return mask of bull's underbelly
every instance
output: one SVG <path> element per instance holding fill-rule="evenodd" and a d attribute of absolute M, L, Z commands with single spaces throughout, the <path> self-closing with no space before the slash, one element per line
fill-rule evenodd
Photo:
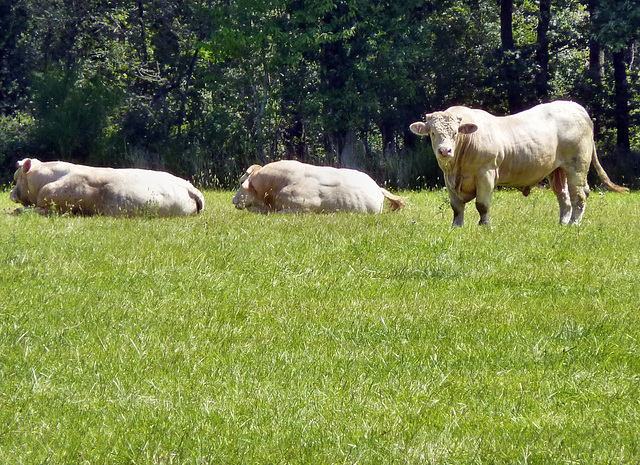
<path fill-rule="evenodd" d="M 497 176 L 496 185 L 501 186 L 518 188 L 522 188 L 535 185 L 537 184 L 549 175 L 555 168 L 552 164 L 551 166 L 537 167 L 531 167 L 527 169 L 516 172 L 505 172 L 499 169 Z"/>
<path fill-rule="evenodd" d="M 520 153 L 506 154 L 503 159 L 498 168 L 496 178 L 496 185 L 510 187 L 521 188 L 535 185 L 549 175 L 552 171 L 558 167 L 558 160 L 554 147 L 544 151 L 540 151 L 535 148 L 530 147 Z"/>
<path fill-rule="evenodd" d="M 493 177 L 495 186 L 501 186 L 521 189 L 534 186 L 547 177 L 556 167 L 552 164 L 547 164 L 540 166 L 529 166 L 514 170 L 501 169 L 485 171 L 483 170 L 468 172 L 463 171 L 455 175 L 446 176 L 447 182 L 447 186 L 462 202 L 468 202 L 476 197 L 477 185 L 479 179 L 484 176 Z"/>

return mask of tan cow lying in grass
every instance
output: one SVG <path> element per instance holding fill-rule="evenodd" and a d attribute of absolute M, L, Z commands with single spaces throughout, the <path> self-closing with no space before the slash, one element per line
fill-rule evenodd
<path fill-rule="evenodd" d="M 10 195 L 11 200 L 26 206 L 35 206 L 38 212 L 51 212 L 53 208 L 59 213 L 67 212 L 88 215 L 99 214 L 113 216 L 130 216 L 151 213 L 160 216 L 179 216 L 199 213 L 204 208 L 204 196 L 192 184 L 185 180 L 165 172 L 137 169 L 123 169 L 99 168 L 58 161 L 46 162 L 28 158 L 19 162 L 17 170 L 14 177 L 16 184 Z"/>
<path fill-rule="evenodd" d="M 452 107 L 444 111 L 427 114 L 425 120 L 411 124 L 410 129 L 420 136 L 431 136 L 432 147 L 444 175 L 454 216 L 453 226 L 463 226 L 465 204 L 475 198 L 481 224 L 489 224 L 489 211 L 494 186 L 506 186 L 518 188 L 527 196 L 531 188 L 547 176 L 560 206 L 560 223 L 580 224 L 589 190 L 587 175 L 591 162 L 606 186 L 613 191 L 623 193 L 629 190 L 612 183 L 598 161 L 593 136 L 593 124 L 586 110 L 575 102 L 559 101 L 536 106 L 529 110 L 506 117 L 496 117 L 484 111 L 460 106 Z"/>
<path fill-rule="evenodd" d="M 250 211 L 263 213 L 274 212 L 328 212 L 341 211 L 375 213 L 382 212 L 385 198 L 389 201 L 391 210 L 397 210 L 405 207 L 403 198 L 392 194 L 377 185 L 375 181 L 366 174 L 357 170 L 305 164 L 291 160 L 282 160 L 262 166 L 254 165 L 250 166 L 240 180 L 241 186 L 232 200 L 237 209 L 245 208 Z"/>

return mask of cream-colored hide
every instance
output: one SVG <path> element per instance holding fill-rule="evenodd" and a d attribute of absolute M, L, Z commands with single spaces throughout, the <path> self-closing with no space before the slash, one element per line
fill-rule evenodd
<path fill-rule="evenodd" d="M 404 200 L 379 187 L 373 179 L 366 174 L 356 170 L 310 165 L 291 160 L 282 160 L 262 166 L 254 165 L 250 166 L 240 180 L 241 186 L 232 200 L 237 209 L 245 208 L 250 211 L 263 213 L 274 212 L 329 212 L 340 211 L 378 213 L 382 212 L 385 198 L 389 201 L 391 210 L 398 210 L 404 206 Z"/>
<path fill-rule="evenodd" d="M 14 177 L 16 184 L 10 195 L 11 200 L 26 206 L 35 206 L 40 212 L 50 212 L 54 209 L 61 214 L 67 212 L 88 215 L 99 214 L 113 216 L 129 216 L 150 213 L 160 216 L 179 216 L 199 213 L 204 207 L 204 198 L 201 192 L 186 180 L 164 172 L 136 169 L 123 169 L 99 168 L 58 161 L 50 162 L 41 162 L 36 159 L 24 159 L 18 163 L 18 168 Z"/>
<path fill-rule="evenodd" d="M 454 215 L 453 226 L 463 226 L 465 204 L 475 198 L 481 224 L 489 224 L 489 211 L 494 186 L 507 186 L 519 189 L 527 196 L 531 188 L 547 176 L 560 205 L 560 224 L 579 224 L 583 216 L 586 199 L 589 193 L 587 175 L 591 162 L 606 186 L 613 191 L 623 193 L 629 190 L 612 183 L 598 160 L 593 137 L 593 124 L 586 110 L 576 102 L 558 101 L 540 105 L 526 111 L 505 117 L 496 117 L 484 111 L 460 106 L 451 107 L 444 111 L 427 114 L 425 120 L 411 124 L 410 129 L 419 136 L 430 136 L 433 149 L 444 175 Z"/>

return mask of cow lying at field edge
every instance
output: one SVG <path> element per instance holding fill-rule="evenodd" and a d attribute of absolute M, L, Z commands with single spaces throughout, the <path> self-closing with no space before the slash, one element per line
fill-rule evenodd
<path fill-rule="evenodd" d="M 34 205 L 39 212 L 49 212 L 54 208 L 59 213 L 67 212 L 88 215 L 99 214 L 113 216 L 130 216 L 149 212 L 162 216 L 178 216 L 198 213 L 204 208 L 204 196 L 192 184 L 185 180 L 165 172 L 136 169 L 123 169 L 101 168 L 79 165 L 58 161 L 46 162 L 28 158 L 18 162 L 18 168 L 14 177 L 16 184 L 10 195 L 11 200 L 26 206 Z"/>
<path fill-rule="evenodd" d="M 241 186 L 233 198 L 233 202 L 236 208 L 262 213 L 275 212 L 328 212 L 341 211 L 375 213 L 382 213 L 385 197 L 389 202 L 391 210 L 397 210 L 404 207 L 404 199 L 392 194 L 377 185 L 375 181 L 365 173 L 351 169 L 309 165 L 291 160 L 282 160 L 262 166 L 256 165 L 250 166 L 240 180 Z"/>
<path fill-rule="evenodd" d="M 593 137 L 593 124 L 586 110 L 575 102 L 559 101 L 540 105 L 526 111 L 505 117 L 496 117 L 484 111 L 460 106 L 451 107 L 444 111 L 427 114 L 424 122 L 416 122 L 410 125 L 411 131 L 421 136 L 430 135 L 433 149 L 444 175 L 454 216 L 453 226 L 463 226 L 465 204 L 475 198 L 481 224 L 489 224 L 489 211 L 494 186 L 506 186 L 518 188 L 527 196 L 531 188 L 547 176 L 560 205 L 560 224 L 579 224 L 583 216 L 586 199 L 589 193 L 587 175 L 591 162 L 606 186 L 612 191 L 624 193 L 629 190 L 612 183 L 598 160 Z"/>

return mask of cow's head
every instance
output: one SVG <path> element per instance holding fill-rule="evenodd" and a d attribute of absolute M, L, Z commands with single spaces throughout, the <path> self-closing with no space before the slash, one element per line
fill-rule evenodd
<path fill-rule="evenodd" d="M 264 203 L 262 199 L 252 185 L 251 180 L 251 176 L 259 171 L 262 167 L 259 165 L 251 165 L 246 171 L 240 179 L 240 187 L 233 198 L 233 202 L 236 208 L 241 209 L 255 207 L 262 207 Z"/>
<path fill-rule="evenodd" d="M 31 194 L 27 177 L 27 175 L 32 168 L 32 160 L 28 158 L 22 160 L 17 163 L 17 169 L 14 175 L 15 186 L 10 195 L 10 199 L 14 202 L 27 206 L 35 204 L 35 198 Z"/>
<path fill-rule="evenodd" d="M 454 157 L 456 141 L 459 134 L 470 134 L 474 132 L 478 129 L 477 125 L 470 123 L 462 123 L 462 118 L 454 114 L 446 112 L 434 112 L 436 113 L 426 114 L 424 122 L 416 122 L 410 125 L 411 132 L 421 136 L 430 136 L 433 149 L 437 157 L 444 160 Z"/>

